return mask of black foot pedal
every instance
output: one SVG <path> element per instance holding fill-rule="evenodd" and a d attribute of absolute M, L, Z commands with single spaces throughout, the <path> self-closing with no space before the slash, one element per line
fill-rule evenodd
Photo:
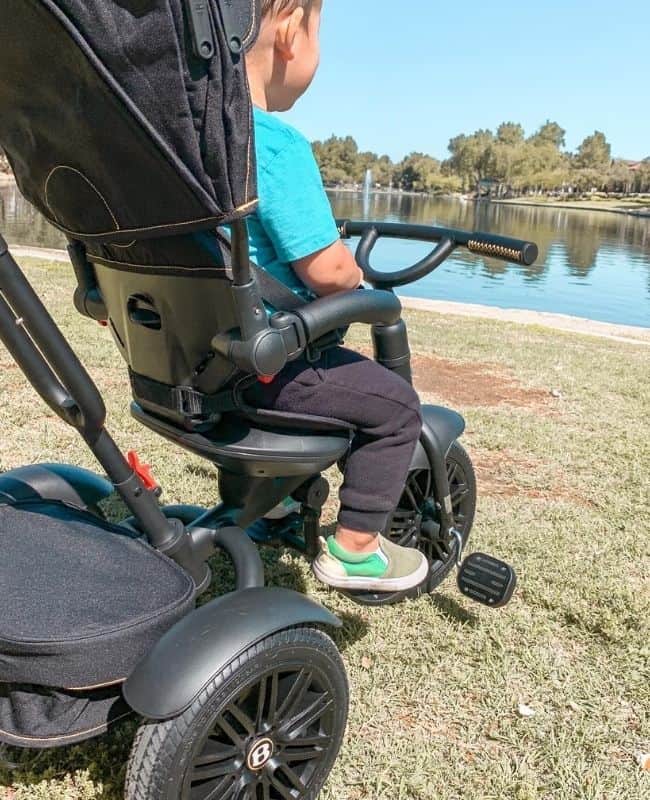
<path fill-rule="evenodd" d="M 465 559 L 459 570 L 457 580 L 459 590 L 464 595 L 475 601 L 492 608 L 504 607 L 511 600 L 516 584 L 516 575 L 514 569 L 506 563 L 483 553 L 473 553 Z"/>

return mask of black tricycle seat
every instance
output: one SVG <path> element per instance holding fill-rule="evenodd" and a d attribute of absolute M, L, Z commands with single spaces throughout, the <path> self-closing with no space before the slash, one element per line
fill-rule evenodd
<path fill-rule="evenodd" d="M 268 418 L 266 424 L 249 420 L 242 415 L 228 414 L 216 425 L 202 431 L 185 429 L 170 421 L 146 412 L 137 403 L 133 403 L 131 409 L 134 418 L 161 436 L 202 457 L 208 459 L 221 468 L 234 474 L 261 477 L 309 476 L 322 472 L 340 460 L 348 451 L 350 444 L 350 427 L 343 423 L 338 427 L 332 424 L 325 430 L 318 430 L 320 418 L 314 418 L 313 425 L 316 429 L 309 427 L 307 417 L 296 420 L 290 427 L 286 427 L 287 415 L 284 428 L 278 425 L 279 420 L 272 417 L 275 427 Z"/>
<path fill-rule="evenodd" d="M 37 500 L 0 504 L 0 582 L 3 609 L 0 619 L 0 742 L 39 747 L 71 743 L 103 730 L 113 720 L 129 711 L 121 699 L 121 684 L 164 633 L 194 608 L 195 588 L 193 581 L 178 565 L 125 529 L 108 523 L 86 511 L 52 501 Z"/>

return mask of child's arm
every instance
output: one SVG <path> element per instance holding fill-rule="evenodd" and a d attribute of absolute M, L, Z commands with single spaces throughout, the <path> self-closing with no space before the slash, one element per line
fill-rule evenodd
<path fill-rule="evenodd" d="M 320 296 L 329 295 L 340 291 L 357 289 L 363 281 L 363 274 L 350 250 L 339 240 L 329 246 L 310 255 L 292 262 L 292 267 L 302 282 L 316 294 Z"/>

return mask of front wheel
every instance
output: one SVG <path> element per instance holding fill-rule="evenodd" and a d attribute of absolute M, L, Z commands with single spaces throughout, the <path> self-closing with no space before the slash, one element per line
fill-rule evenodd
<path fill-rule="evenodd" d="M 219 673 L 181 716 L 164 722 L 147 722 L 141 728 L 135 741 L 127 772 L 125 800 L 312 800 L 317 797 L 336 759 L 346 727 L 349 696 L 345 669 L 336 646 L 327 635 L 314 628 L 300 627 L 281 631 L 252 646 Z"/>
<path fill-rule="evenodd" d="M 349 592 L 349 597 L 363 605 L 389 605 L 424 592 L 431 593 L 441 584 L 453 569 L 457 560 L 458 548 L 456 540 L 449 542 L 441 534 L 439 512 L 436 508 L 432 469 L 414 469 L 409 475 L 398 507 L 385 534 L 390 539 L 401 546 L 418 548 L 425 553 L 430 565 L 428 577 L 423 585 L 409 592 L 395 593 L 361 592 Z M 477 504 L 477 486 L 475 472 L 469 455 L 459 442 L 455 440 L 448 453 L 446 462 L 455 527 L 460 532 L 464 545 L 467 543 L 473 523 Z"/>
<path fill-rule="evenodd" d="M 471 459 L 464 447 L 456 440 L 449 451 L 446 461 L 455 528 L 460 532 L 464 546 L 466 545 L 473 525 L 477 503 L 477 484 L 475 472 Z M 430 512 L 423 520 L 419 546 L 426 554 L 430 563 L 430 568 L 427 591 L 432 592 L 443 582 L 454 567 L 458 556 L 458 544 L 456 539 L 450 544 L 441 538 L 437 512 Z"/>

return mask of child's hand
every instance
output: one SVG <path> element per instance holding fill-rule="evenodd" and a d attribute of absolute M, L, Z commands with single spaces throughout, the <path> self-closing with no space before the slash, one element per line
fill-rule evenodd
<path fill-rule="evenodd" d="M 324 296 L 346 290 L 352 290 L 358 288 L 363 280 L 363 274 L 350 250 L 339 240 L 328 247 L 313 254 L 292 263 L 293 268 L 302 282 L 319 296 Z"/>

